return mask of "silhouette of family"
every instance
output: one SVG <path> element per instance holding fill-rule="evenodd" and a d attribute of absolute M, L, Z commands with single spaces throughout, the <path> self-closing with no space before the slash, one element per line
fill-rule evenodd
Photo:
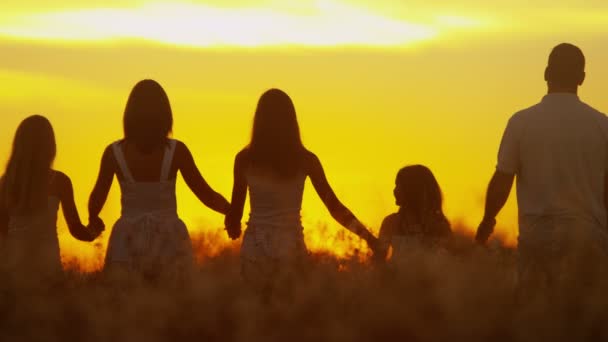
<path fill-rule="evenodd" d="M 328 182 L 321 161 L 302 143 L 294 104 L 286 93 L 277 89 L 268 90 L 259 99 L 254 116 L 251 140 L 236 156 L 234 163 L 234 179 L 231 203 L 212 189 L 201 174 L 188 147 L 180 141 L 171 139 L 173 116 L 168 96 L 157 82 L 144 79 L 134 87 L 127 101 L 123 122 L 124 138 L 107 146 L 102 156 L 99 174 L 89 200 L 89 223 L 84 227 L 77 212 L 70 177 L 52 168 L 55 155 L 55 140 L 51 122 L 39 115 L 28 117 L 17 128 L 9 161 L 0 182 L 0 234 L 2 238 L 3 262 L 39 274 L 55 274 L 61 272 L 56 226 L 58 208 L 61 204 L 71 236 L 79 240 L 93 242 L 106 228 L 99 215 L 105 203 L 115 175 L 121 188 L 121 215 L 111 230 L 104 268 L 157 273 L 190 267 L 195 262 L 187 228 L 177 215 L 175 183 L 179 171 L 189 188 L 205 206 L 224 215 L 227 234 L 232 239 L 241 238 L 241 224 L 247 192 L 250 197 L 250 214 L 240 250 L 242 276 L 254 286 L 263 289 L 269 279 L 279 272 L 296 271 L 308 260 L 300 214 L 305 180 L 309 178 L 316 192 L 335 220 L 367 243 L 378 262 L 386 261 L 390 249 L 394 260 L 406 254 L 413 244 L 435 249 L 451 235 L 450 223 L 442 211 L 442 191 L 431 170 L 421 165 L 406 166 L 397 173 L 394 195 L 399 211 L 384 218 L 378 238 L 339 200 Z M 552 49 L 545 72 L 549 92 L 540 103 L 517 113 L 509 120 L 499 150 L 496 171 L 488 187 L 484 216 L 475 238 L 483 245 L 493 232 L 497 215 L 505 203 L 516 178 L 519 212 L 519 272 L 522 279 L 542 278 L 550 282 L 560 276 L 562 264 L 578 247 L 603 253 L 607 252 L 608 170 L 608 118 L 578 99 L 577 90 L 585 78 L 585 58 L 579 47 L 564 43 Z"/>

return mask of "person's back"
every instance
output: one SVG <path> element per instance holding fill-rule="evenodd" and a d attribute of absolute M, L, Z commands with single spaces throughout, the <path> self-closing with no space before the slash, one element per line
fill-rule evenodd
<path fill-rule="evenodd" d="M 21 122 L 15 135 L 12 151 L 5 172 L 0 179 L 0 237 L 2 241 L 0 263 L 9 270 L 10 275 L 17 277 L 24 276 L 30 280 L 38 281 L 59 276 L 62 270 L 57 232 L 57 218 L 60 204 L 70 233 L 76 238 L 83 241 L 93 241 L 103 231 L 103 224 L 95 222 L 86 229 L 81 222 L 75 205 L 72 183 L 68 176 L 51 168 L 56 152 L 54 132 L 50 122 L 43 116 L 35 115 L 27 118 Z"/>
<path fill-rule="evenodd" d="M 112 144 L 113 153 L 122 176 L 118 179 L 121 189 L 121 216 L 124 218 L 139 218 L 152 215 L 156 216 L 161 215 L 173 218 L 177 218 L 177 208 L 175 191 L 176 177 L 171 177 L 170 173 L 177 141 L 170 139 L 165 146 L 160 169 L 160 177 L 153 181 L 151 179 L 144 181 L 136 180 L 131 171 L 124 154 L 121 141 Z M 143 164 L 150 170 L 154 170 L 154 166 Z"/>
<path fill-rule="evenodd" d="M 121 187 L 121 216 L 114 226 L 109 240 L 106 255 L 106 268 L 134 270 L 153 275 L 170 274 L 177 269 L 182 270 L 191 266 L 194 260 L 193 252 L 187 228 L 177 215 L 175 187 L 177 176 L 179 172 L 190 189 L 201 201 L 213 210 L 223 213 L 227 212 L 229 204 L 222 196 L 211 189 L 200 173 L 188 148 L 182 142 L 169 138 L 173 123 L 173 115 L 167 94 L 159 84 L 152 80 L 142 80 L 134 87 L 127 102 L 123 119 L 125 138 L 109 145 L 104 152 L 97 181 L 89 199 L 89 216 L 97 220 L 106 200 L 115 175 Z"/>
<path fill-rule="evenodd" d="M 517 193 L 520 212 L 520 228 L 525 230 L 544 217 L 561 218 L 602 227 L 606 226 L 606 214 L 604 206 L 604 182 L 608 152 L 608 120 L 605 115 L 584 104 L 575 94 L 563 93 L 553 93 L 545 96 L 541 103 L 518 113 L 509 122 L 510 132 L 518 142 L 519 159 L 514 163 L 506 157 L 499 161 L 499 170 L 517 173 Z"/>
<path fill-rule="evenodd" d="M 56 275 L 62 272 L 59 244 L 56 226 L 57 218 L 60 202 L 59 196 L 49 195 L 47 204 L 34 212 L 25 214 L 9 213 L 8 218 L 8 227 L 4 246 L 6 250 L 4 256 L 4 262 L 8 265 L 9 269 L 22 269 L 27 268 L 28 273 L 36 274 L 38 277 L 46 275 Z"/>
<path fill-rule="evenodd" d="M 580 266 L 589 265 L 588 260 L 608 256 L 608 236 L 606 228 L 607 195 L 606 180 L 608 168 L 608 117 L 578 100 L 578 88 L 585 79 L 585 57 L 579 48 L 570 44 L 561 44 L 552 49 L 545 72 L 548 93 L 539 104 L 515 114 L 508 123 L 501 142 L 496 170 L 488 188 L 484 218 L 479 226 L 476 237 L 479 242 L 485 242 L 493 230 L 496 216 L 507 200 L 514 178 L 517 177 L 517 190 L 519 214 L 519 226 L 518 249 L 520 257 L 520 279 L 526 282 L 543 280 L 553 283 L 572 271 L 572 261 Z"/>
<path fill-rule="evenodd" d="M 258 225 L 264 224 L 273 225 L 300 225 L 300 214 L 305 180 L 307 175 L 302 173 L 290 179 L 277 179 L 271 176 L 258 173 L 251 169 L 249 169 L 246 175 L 250 195 L 251 209 L 250 213 L 249 224 Z"/>
<path fill-rule="evenodd" d="M 302 266 L 306 264 L 307 254 L 300 215 L 305 180 L 308 176 L 317 193 L 334 218 L 345 227 L 361 237 L 373 247 L 377 247 L 377 240 L 353 214 L 339 201 L 328 182 L 319 159 L 304 147 L 301 139 L 294 105 L 287 94 L 277 89 L 271 89 L 263 94 L 259 101 L 255 113 L 251 143 L 236 155 L 234 167 L 234 181 L 231 206 L 225 222 L 229 238 L 236 239 L 241 236 L 241 221 L 248 190 L 250 195 L 251 212 L 241 247 L 241 264 L 243 277 L 258 291 L 268 294 L 283 277 L 289 278 L 298 274 Z"/>

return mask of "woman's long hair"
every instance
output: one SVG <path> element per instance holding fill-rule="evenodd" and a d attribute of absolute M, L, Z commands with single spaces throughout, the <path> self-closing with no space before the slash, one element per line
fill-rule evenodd
<path fill-rule="evenodd" d="M 22 121 L 16 131 L 13 143 L 12 150 L 5 172 L 0 181 L 0 204 L 12 213 L 21 214 L 31 213 L 44 208 L 47 202 L 51 167 L 56 155 L 56 143 L 52 126 L 48 119 L 39 115 L 33 115 Z"/>
<path fill-rule="evenodd" d="M 282 178 L 289 178 L 294 176 L 301 170 L 304 148 L 301 137 L 294 104 L 286 93 L 278 89 L 270 89 L 263 94 L 258 102 L 254 118 L 252 136 L 249 146 L 250 159 L 252 166 Z"/>
<path fill-rule="evenodd" d="M 442 208 L 443 201 L 441 189 L 436 179 L 430 169 L 422 165 L 411 165 L 403 168 L 398 172 L 396 182 L 401 190 L 398 199 L 402 206 L 407 207 L 423 225 L 430 219 L 447 221 Z"/>
<path fill-rule="evenodd" d="M 155 81 L 147 79 L 139 82 L 135 85 L 131 92 L 126 105 L 123 121 L 125 141 L 133 142 L 141 151 L 150 151 L 166 143 L 168 137 L 172 130 L 173 122 L 172 111 L 168 97 L 163 88 Z"/>

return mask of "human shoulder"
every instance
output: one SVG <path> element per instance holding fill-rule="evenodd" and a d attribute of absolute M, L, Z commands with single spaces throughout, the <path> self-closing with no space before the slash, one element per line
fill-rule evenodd
<path fill-rule="evenodd" d="M 234 171 L 239 174 L 244 175 L 245 171 L 246 171 L 250 164 L 250 152 L 249 147 L 246 147 L 239 151 L 235 157 L 234 164 Z"/>
<path fill-rule="evenodd" d="M 518 125 L 522 124 L 537 112 L 539 111 L 541 103 L 538 103 L 533 105 L 526 108 L 520 110 L 516 112 L 511 116 L 509 120 L 509 124 L 514 125 Z"/>
<path fill-rule="evenodd" d="M 120 148 L 121 145 L 124 141 L 124 139 L 121 139 L 108 144 L 104 150 L 103 157 L 103 159 L 110 161 L 114 161 L 116 160 L 115 153 L 115 149 Z"/>
<path fill-rule="evenodd" d="M 383 225 L 388 224 L 386 225 L 391 225 L 395 224 L 399 222 L 399 213 L 392 213 L 385 217 L 382 224 Z"/>
<path fill-rule="evenodd" d="M 115 169 L 116 165 L 118 164 L 115 149 L 119 147 L 123 140 L 120 140 L 113 142 L 106 146 L 103 153 L 101 161 L 102 168 L 107 170 L 111 170 Z"/>
<path fill-rule="evenodd" d="M 167 141 L 171 144 L 175 144 L 175 149 L 185 149 L 187 150 L 188 148 L 186 144 L 180 140 L 174 139 L 170 139 Z"/>
<path fill-rule="evenodd" d="M 58 184 L 66 184 L 71 183 L 71 179 L 66 174 L 61 171 L 57 170 L 52 170 L 53 183 L 54 182 Z"/>
<path fill-rule="evenodd" d="M 249 164 L 251 156 L 250 148 L 247 146 L 238 152 L 235 158 L 235 164 L 243 165 L 248 164 Z"/>
<path fill-rule="evenodd" d="M 60 171 L 56 170 L 52 170 L 51 187 L 53 190 L 50 192 L 59 195 L 60 198 L 63 198 L 63 196 L 72 192 L 73 187 L 71 179 L 64 173 Z"/>
<path fill-rule="evenodd" d="M 393 235 L 396 230 L 396 229 L 399 225 L 400 218 L 399 217 L 399 213 L 392 213 L 384 218 L 382 223 L 381 226 L 381 232 L 382 234 L 386 234 Z"/>
<path fill-rule="evenodd" d="M 189 149 L 185 143 L 179 140 L 175 139 L 170 139 L 168 142 L 175 145 L 174 152 L 174 156 L 183 156 L 187 155 L 191 153 Z"/>
<path fill-rule="evenodd" d="M 590 113 L 603 120 L 608 120 L 608 116 L 604 113 L 590 105 L 582 101 L 580 101 L 582 107 L 585 111 Z"/>
<path fill-rule="evenodd" d="M 305 149 L 303 152 L 303 161 L 304 169 L 309 173 L 313 172 L 315 170 L 322 169 L 321 163 L 320 160 L 315 153 Z"/>

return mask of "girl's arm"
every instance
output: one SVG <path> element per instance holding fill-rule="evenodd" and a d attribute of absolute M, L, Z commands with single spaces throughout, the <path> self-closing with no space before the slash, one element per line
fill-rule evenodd
<path fill-rule="evenodd" d="M 113 154 L 111 145 L 106 148 L 102 157 L 99 174 L 93 190 L 89 198 L 88 208 L 89 212 L 89 222 L 101 222 L 99 215 L 107 199 L 113 180 L 116 169 L 116 163 Z"/>
<path fill-rule="evenodd" d="M 5 239 L 6 235 L 8 234 L 8 230 L 9 216 L 7 210 L 2 206 L 0 206 L 0 242 Z"/>
<path fill-rule="evenodd" d="M 379 249 L 378 253 L 374 255 L 375 261 L 380 262 L 385 262 L 387 257 L 390 245 L 392 235 L 394 234 L 394 221 L 395 219 L 394 214 L 385 218 L 382 223 L 380 230 L 378 239 L 379 241 Z"/>
<path fill-rule="evenodd" d="M 198 169 L 191 154 L 186 145 L 179 141 L 176 149 L 176 153 L 178 157 L 178 167 L 186 183 L 191 190 L 203 204 L 215 211 L 223 214 L 227 214 L 231 204 L 220 194 L 214 191 L 205 180 Z"/>
<path fill-rule="evenodd" d="M 248 163 L 248 153 L 246 149 L 236 155 L 234 166 L 234 179 L 231 203 L 230 209 L 225 219 L 225 225 L 229 235 L 233 239 L 237 239 L 241 233 L 241 223 L 247 192 L 247 184 L 245 174 L 245 170 Z"/>
<path fill-rule="evenodd" d="M 72 236 L 77 239 L 83 241 L 93 241 L 98 235 L 98 233 L 86 228 L 81 222 L 75 203 L 72 182 L 68 176 L 60 172 L 55 172 L 55 180 L 64 216 L 69 230 Z"/>
<path fill-rule="evenodd" d="M 363 239 L 375 250 L 377 246 L 377 240 L 369 230 L 356 218 L 352 212 L 341 203 L 328 183 L 327 179 L 320 161 L 315 154 L 309 152 L 305 162 L 308 170 L 308 174 L 315 189 L 321 199 L 329 211 L 333 218 L 343 226 Z"/>

